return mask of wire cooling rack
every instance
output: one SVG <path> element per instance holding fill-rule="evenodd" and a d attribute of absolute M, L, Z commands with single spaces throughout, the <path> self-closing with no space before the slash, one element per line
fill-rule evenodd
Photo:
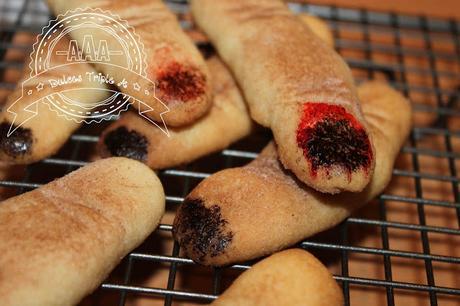
<path fill-rule="evenodd" d="M 302 242 L 298 246 L 313 252 L 334 272 L 334 277 L 342 286 L 346 305 L 460 305 L 460 199 L 457 172 L 459 168 L 460 130 L 459 88 L 460 84 L 460 26 L 457 20 L 436 20 L 421 16 L 413 16 L 338 7 L 290 3 L 292 10 L 315 14 L 327 21 L 334 33 L 336 48 L 348 62 L 358 82 L 373 78 L 385 79 L 410 98 L 415 112 L 412 132 L 397 161 L 390 187 L 379 198 L 335 228 Z M 174 213 L 183 198 L 199 181 L 218 170 L 242 165 L 254 158 L 270 137 L 269 132 L 260 131 L 223 151 L 203 158 L 189 165 L 159 172 L 167 194 L 167 213 L 158 229 L 143 245 L 129 254 L 95 293 L 83 301 L 81 305 L 194 305 L 212 301 L 244 270 L 250 267 L 251 262 L 218 269 L 201 267 L 181 255 L 178 245 L 171 238 L 171 225 Z M 37 34 L 50 18 L 46 5 L 37 0 L 8 0 L 0 2 L 0 91 L 5 95 L 14 88 L 32 42 L 21 38 Z M 87 163 L 90 159 L 100 129 L 85 126 L 74 134 L 65 146 L 57 155 L 2 178 L 0 184 L 5 194 L 12 195 L 32 189 L 63 175 Z M 182 17 L 184 28 L 190 27 L 185 0 L 167 2 Z"/>

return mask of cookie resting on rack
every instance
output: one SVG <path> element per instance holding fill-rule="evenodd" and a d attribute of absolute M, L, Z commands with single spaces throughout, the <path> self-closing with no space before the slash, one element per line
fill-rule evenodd
<path fill-rule="evenodd" d="M 85 296 L 95 290 L 125 255 L 139 245 L 157 226 L 164 212 L 165 204 L 165 197 L 162 185 L 152 170 L 140 162 L 124 158 L 110 158 L 92 163 L 63 177 L 32 191 L 11 198 L 0 203 L 0 300 L 2 306 L 30 306 L 75 305 Z"/>
<path fill-rule="evenodd" d="M 311 254 L 301 249 L 290 249 L 272 255 L 256 264 L 239 276 L 227 290 L 216 300 L 210 305 L 215 306 L 279 306 L 283 305 L 310 306 L 342 306 L 344 301 L 342 291 L 325 266 Z"/>
<path fill-rule="evenodd" d="M 163 118 L 167 126 L 182 126 L 192 123 L 205 114 L 211 106 L 211 82 L 209 72 L 204 60 L 197 48 L 188 36 L 183 32 L 176 17 L 161 0 L 119 0 L 115 1 L 95 0 L 47 0 L 50 7 L 56 15 L 80 8 L 91 8 L 109 12 L 119 17 L 135 30 L 133 36 L 138 36 L 146 58 L 146 77 L 156 83 L 154 91 L 157 99 L 152 95 L 142 101 L 154 109 L 164 109 L 158 99 L 169 107 L 170 111 L 164 114 Z M 125 67 L 126 56 L 119 56 L 110 58 L 110 65 L 94 63 L 97 70 L 113 77 L 118 82 L 124 79 L 124 71 L 115 65 Z M 99 32 L 95 32 L 91 35 L 97 40 L 106 39 L 110 51 L 119 48 L 117 39 Z M 72 31 L 71 34 L 82 48 L 87 33 L 83 31 Z M 129 86 L 120 90 L 133 97 L 137 96 L 136 88 Z M 161 122 L 160 112 L 144 112 L 153 120 Z M 139 103 L 133 103 L 134 107 L 139 107 L 141 111 L 146 111 L 145 107 L 141 107 Z M 129 82 L 134 83 L 134 79 Z"/>
<path fill-rule="evenodd" d="M 349 68 L 342 58 L 329 46 L 315 35 L 282 1 L 268 0 L 192 0 L 191 10 L 197 24 L 207 35 L 216 48 L 219 54 L 232 71 L 243 92 L 249 107 L 251 117 L 261 125 L 271 128 L 281 161 L 286 168 L 291 170 L 299 179 L 316 190 L 327 193 L 337 193 L 343 191 L 359 192 L 365 188 L 371 179 L 376 158 L 366 122 L 363 117 L 354 81 Z"/>
<path fill-rule="evenodd" d="M 373 81 L 359 86 L 358 92 L 362 102 L 364 115 L 369 125 L 377 155 L 375 172 L 369 185 L 360 193 L 347 192 L 336 195 L 322 194 L 305 185 L 280 164 L 274 142 L 270 143 L 254 161 L 243 167 L 228 169 L 218 172 L 203 180 L 185 199 L 179 208 L 174 221 L 173 232 L 175 238 L 188 256 L 195 261 L 204 265 L 221 266 L 252 259 L 272 253 L 292 245 L 308 237 L 337 225 L 354 211 L 368 202 L 381 193 L 390 181 L 394 162 L 410 130 L 411 120 L 411 108 L 409 102 L 400 94 L 386 84 Z"/>

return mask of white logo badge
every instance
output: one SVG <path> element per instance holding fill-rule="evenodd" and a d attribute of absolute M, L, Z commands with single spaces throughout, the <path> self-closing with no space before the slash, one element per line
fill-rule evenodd
<path fill-rule="evenodd" d="M 170 136 L 162 116 L 169 111 L 168 107 L 155 96 L 155 83 L 146 77 L 146 62 L 142 44 L 132 27 L 118 17 L 109 12 L 98 9 L 86 8 L 68 12 L 51 21 L 43 30 L 33 47 L 30 65 L 30 77 L 23 82 L 21 96 L 8 108 L 8 112 L 13 113 L 15 117 L 8 132 L 8 137 L 19 127 L 29 120 L 38 115 L 38 103 L 46 103 L 58 115 L 77 122 L 91 123 L 109 119 L 127 109 L 130 104 L 138 103 L 139 114 Z M 104 95 L 104 99 L 100 100 L 88 101 L 90 94 L 86 94 L 86 101 L 79 101 L 74 91 L 86 90 L 92 92 L 99 90 L 107 91 L 110 95 Z M 22 120 L 17 120 L 17 107 L 12 107 L 23 98 L 31 95 L 35 98 L 20 110 L 28 115 L 20 116 Z M 84 73 L 73 73 L 73 71 L 82 71 L 81 65 L 86 65 L 93 64 L 101 71 L 112 71 L 115 75 L 106 74 L 90 69 Z M 163 122 L 154 122 L 146 115 L 151 112 L 158 113 Z M 154 109 L 143 101 L 156 99 L 160 107 Z M 69 90 L 67 85 L 82 83 L 86 86 L 77 86 Z M 38 78 L 45 78 L 35 86 L 27 86 L 37 82 Z M 79 47 L 75 38 L 82 43 Z M 81 69 L 72 69 L 79 65 Z M 26 93 L 24 88 L 31 88 Z"/>

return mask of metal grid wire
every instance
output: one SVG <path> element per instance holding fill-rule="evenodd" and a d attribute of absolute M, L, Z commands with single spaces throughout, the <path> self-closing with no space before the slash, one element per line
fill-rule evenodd
<path fill-rule="evenodd" d="M 457 20 L 436 20 L 421 16 L 409 16 L 392 13 L 295 3 L 290 4 L 293 10 L 309 12 L 326 20 L 333 30 L 337 50 L 345 57 L 358 81 L 375 78 L 384 78 L 411 99 L 415 111 L 414 126 L 408 141 L 402 150 L 408 165 L 394 168 L 393 179 L 408 184 L 413 192 L 409 194 L 384 193 L 372 204 L 375 214 L 371 217 L 354 216 L 349 218 L 323 238 L 319 235 L 302 242 L 297 246 L 307 249 L 325 261 L 332 258 L 340 262 L 334 277 L 342 286 L 346 305 L 358 305 L 359 301 L 352 298 L 351 292 L 357 288 L 377 288 L 383 291 L 387 305 L 398 305 L 396 296 L 402 292 L 422 292 L 427 306 L 442 304 L 445 300 L 456 303 L 460 300 L 460 281 L 457 274 L 452 286 L 437 285 L 434 265 L 440 263 L 452 265 L 456 270 L 460 264 L 460 251 L 451 255 L 431 253 L 431 238 L 437 234 L 457 238 L 460 234 L 460 198 L 457 173 L 460 142 L 460 110 L 458 106 L 460 79 L 460 26 Z M 180 255 L 179 246 L 171 240 L 171 219 L 165 220 L 143 246 L 128 255 L 95 295 L 102 296 L 113 294 L 113 298 L 102 304 L 129 305 L 138 296 L 156 297 L 160 304 L 171 305 L 178 301 L 204 303 L 215 299 L 228 285 L 225 278 L 233 279 L 242 271 L 250 267 L 251 262 L 218 269 L 200 267 Z M 243 165 L 253 159 L 271 136 L 265 132 L 258 132 L 228 149 L 201 159 L 189 165 L 159 172 L 167 194 L 167 209 L 172 215 L 185 195 L 201 180 L 219 169 Z M 22 69 L 22 62 L 8 60 L 6 56 L 8 50 L 30 51 L 30 46 L 14 42 L 15 33 L 38 33 L 50 17 L 45 5 L 38 0 L 0 2 L 0 90 L 12 90 L 16 84 L 3 80 L 7 71 Z M 27 167 L 20 180 L 1 180 L 0 185 L 17 193 L 27 191 L 86 164 L 91 150 L 98 138 L 91 128 L 85 127 L 74 134 L 64 148 L 56 156 Z M 350 272 L 350 258 L 357 254 L 380 259 L 383 272 L 382 278 L 357 276 Z M 422 263 L 424 272 L 419 281 L 405 281 L 395 275 L 393 263 L 397 258 Z M 418 251 L 390 248 L 392 235 L 397 230 L 410 233 L 422 243 Z M 145 278 L 141 270 L 154 271 L 157 266 L 166 268 L 166 276 L 162 285 L 144 285 L 135 279 L 140 275 Z M 428 223 L 431 207 L 443 211 L 453 211 L 455 221 L 441 226 Z M 412 207 L 414 214 L 411 222 L 394 221 L 387 217 L 396 202 L 399 208 Z M 356 245 L 351 234 L 353 229 L 363 232 L 372 232 L 379 240 L 376 246 Z M 177 278 L 180 273 L 205 276 L 202 285 L 185 288 L 178 286 Z M 434 199 L 427 190 L 427 182 L 448 185 L 443 191 L 445 197 Z M 438 174 L 425 169 L 434 161 L 446 163 L 445 171 Z M 182 1 L 168 1 L 172 8 L 182 14 L 187 13 L 187 5 Z M 170 246 L 163 248 L 152 247 L 164 241 Z M 404 43 L 412 39 L 414 44 Z"/>

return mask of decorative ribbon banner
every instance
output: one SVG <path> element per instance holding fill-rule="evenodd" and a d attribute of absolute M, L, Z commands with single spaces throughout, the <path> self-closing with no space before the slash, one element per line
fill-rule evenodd
<path fill-rule="evenodd" d="M 141 116 L 156 126 L 169 137 L 169 132 L 162 116 L 170 110 L 155 94 L 155 84 L 146 77 L 146 56 L 143 45 L 135 31 L 126 21 L 108 11 L 104 11 L 98 8 L 78 8 L 57 16 L 56 20 L 51 20 L 38 37 L 30 57 L 30 78 L 23 81 L 18 98 L 6 110 L 14 116 L 7 135 L 8 137 L 26 122 L 38 115 L 39 103 L 45 103 L 58 115 L 77 122 L 91 123 L 107 120 L 125 110 L 131 104 L 135 104 Z M 97 90 L 111 92 L 111 95 L 100 95 Z"/>
<path fill-rule="evenodd" d="M 155 95 L 155 83 L 138 73 L 118 65 L 97 62 L 99 66 L 104 65 L 115 66 L 122 76 L 123 80 L 116 80 L 111 76 L 89 71 L 84 74 L 72 74 L 68 71 L 83 71 L 87 70 L 89 62 L 74 62 L 53 67 L 30 77 L 22 83 L 20 97 L 8 107 L 7 111 L 15 116 L 7 133 L 8 137 L 18 128 L 31 119 L 38 115 L 38 103 L 46 103 L 55 106 L 53 110 L 58 111 L 68 119 L 78 122 L 87 122 L 99 121 L 112 114 L 118 114 L 120 109 L 126 104 L 137 103 L 137 107 L 141 116 L 156 126 L 169 137 L 169 132 L 163 118 L 164 113 L 169 112 L 169 108 Z M 92 105 L 86 101 L 74 101 L 70 108 L 63 103 L 66 99 L 60 93 L 75 90 L 101 90 L 114 93 L 113 89 L 109 89 L 105 84 L 116 85 L 121 92 L 105 100 Z M 161 122 L 156 122 L 151 119 L 153 113 L 155 118 L 161 118 Z M 123 100 L 115 101 L 118 95 L 123 95 Z M 59 80 L 51 79 L 51 77 L 61 76 Z M 18 120 L 19 111 L 23 114 Z M 60 99 L 55 99 L 55 95 L 59 95 Z"/>

